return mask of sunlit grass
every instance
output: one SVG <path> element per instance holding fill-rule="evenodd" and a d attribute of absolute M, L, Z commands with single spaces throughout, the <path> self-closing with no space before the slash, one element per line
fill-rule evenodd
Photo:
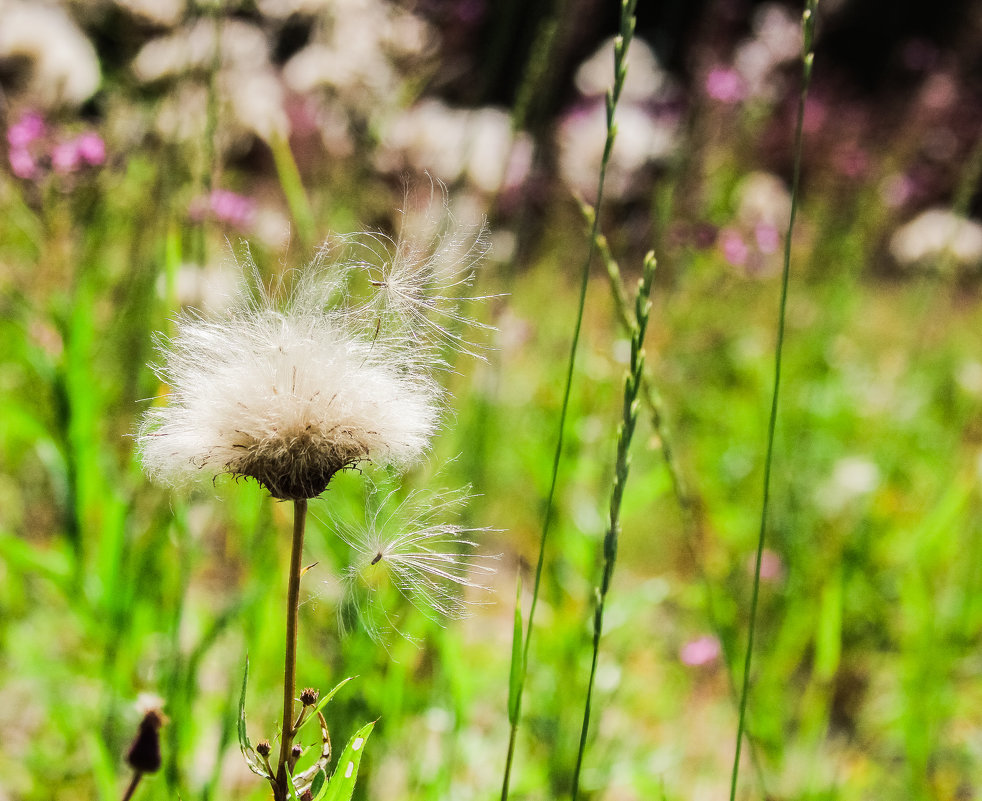
<path fill-rule="evenodd" d="M 120 799 L 129 776 L 123 758 L 140 717 L 133 704 L 144 691 L 164 700 L 163 769 L 140 785 L 140 798 L 260 799 L 269 792 L 242 764 L 234 728 L 245 657 L 250 660 L 249 723 L 277 720 L 282 649 L 281 577 L 286 569 L 290 508 L 227 476 L 185 498 L 148 485 L 133 457 L 138 418 L 163 390 L 148 368 L 154 330 L 171 331 L 189 277 L 217 267 L 246 235 L 225 221 L 193 219 L 188 208 L 211 180 L 264 200 L 294 232 L 285 246 L 273 235 L 252 244 L 261 272 L 276 277 L 308 258 L 310 241 L 323 230 L 397 232 L 403 185 L 375 174 L 361 153 L 314 168 L 282 150 L 215 167 L 206 183 L 193 156 L 152 139 L 128 153 L 108 139 L 108 164 L 64 183 L 3 178 L 0 188 L 0 711 L 0 789 L 14 799 Z M 775 798 L 948 799 L 981 784 L 978 641 L 982 628 L 982 538 L 978 528 L 982 390 L 976 275 L 890 271 L 884 251 L 897 214 L 883 199 L 882 184 L 891 168 L 885 156 L 865 183 L 845 184 L 811 166 L 799 208 L 801 231 L 792 241 L 782 388 L 747 721 L 754 762 L 741 767 L 741 789 L 760 779 Z M 581 787 L 593 800 L 722 797 L 729 785 L 738 715 L 734 695 L 751 602 L 780 277 L 731 265 L 721 247 L 678 234 L 705 220 L 722 227 L 736 214 L 741 181 L 755 168 L 766 111 L 693 107 L 691 148 L 673 159 L 648 195 L 601 211 L 600 223 L 631 287 L 641 255 L 653 242 L 660 257 L 646 346 L 648 369 L 670 434 L 676 477 L 665 466 L 661 440 L 647 413 L 640 414 L 623 501 L 615 587 L 607 600 Z M 406 635 L 380 643 L 358 624 L 342 634 L 337 612 L 352 548 L 333 534 L 334 516 L 365 519 L 358 476 L 345 476 L 310 507 L 308 562 L 299 615 L 306 640 L 296 684 L 326 688 L 355 675 L 326 709 L 337 754 L 365 721 L 377 719 L 354 797 L 465 801 L 495 795 L 503 780 L 516 576 L 528 609 L 566 382 L 571 328 L 580 296 L 576 273 L 590 244 L 574 200 L 558 189 L 535 213 L 515 221 L 504 204 L 491 224 L 492 258 L 472 292 L 490 299 L 475 315 L 498 330 L 483 360 L 457 360 L 448 378 L 455 399 L 448 429 L 433 446 L 441 485 L 470 486 L 475 496 L 461 525 L 487 531 L 479 552 L 499 557 L 491 594 L 478 596 L 469 617 L 440 624 L 403 602 L 388 620 Z M 515 756 L 512 799 L 562 799 L 572 786 L 592 653 L 590 629 L 629 346 L 600 268 L 586 277 L 582 336 L 576 361 Z M 508 265 L 509 236 L 533 221 L 542 234 Z M 435 477 L 421 467 L 392 498 L 394 504 Z M 679 504 L 679 477 L 691 501 L 691 519 Z"/>

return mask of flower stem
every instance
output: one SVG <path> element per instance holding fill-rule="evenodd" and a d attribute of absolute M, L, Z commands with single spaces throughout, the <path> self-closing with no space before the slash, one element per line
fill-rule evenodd
<path fill-rule="evenodd" d="M 768 518 L 771 472 L 773 460 L 787 310 L 792 240 L 800 192 L 801 161 L 803 146 L 803 127 L 806 100 L 810 83 L 814 54 L 812 44 L 818 0 L 805 0 L 805 8 L 802 18 L 803 46 L 803 69 L 795 132 L 790 212 L 785 243 L 777 326 L 772 395 L 767 435 L 760 520 L 749 614 L 747 641 L 743 670 L 734 758 L 732 767 L 729 800 L 736 801 L 742 744 L 747 726 L 747 710 L 756 627 L 762 562 Z"/>
<path fill-rule="evenodd" d="M 294 523 L 287 602 L 286 644 L 283 695 L 284 701 L 281 745 L 274 788 L 275 801 L 286 801 L 289 797 L 286 765 L 292 748 L 295 731 L 294 724 L 294 707 L 296 692 L 296 662 L 299 597 L 303 543 L 307 510 L 307 499 L 294 500 Z"/>
<path fill-rule="evenodd" d="M 135 771 L 133 777 L 122 798 L 122 801 L 130 801 L 134 794 L 143 776 L 143 771 Z"/>

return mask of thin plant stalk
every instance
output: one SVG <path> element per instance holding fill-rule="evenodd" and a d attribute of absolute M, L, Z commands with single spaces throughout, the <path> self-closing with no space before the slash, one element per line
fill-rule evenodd
<path fill-rule="evenodd" d="M 294 719 L 294 709 L 296 693 L 296 659 L 300 580 L 302 573 L 302 554 L 308 503 L 306 499 L 296 499 L 294 503 L 294 521 L 287 604 L 286 642 L 283 691 L 283 715 L 281 745 L 274 789 L 277 801 L 286 801 L 289 796 L 287 784 L 289 780 L 287 772 L 287 764 L 292 747 L 295 732 Z"/>
<path fill-rule="evenodd" d="M 287 136 L 279 132 L 275 132 L 268 141 L 278 178 L 297 231 L 300 246 L 304 249 L 308 248 L 313 241 L 315 224 L 313 215 L 300 173 Z"/>
<path fill-rule="evenodd" d="M 635 319 L 631 325 L 631 354 L 629 370 L 625 380 L 623 412 L 618 434 L 614 481 L 611 493 L 608 527 L 604 537 L 603 552 L 604 559 L 601 583 L 597 589 L 593 631 L 592 657 L 571 796 L 574 801 L 578 800 L 580 779 L 591 714 L 592 693 L 595 681 L 602 632 L 605 603 L 610 586 L 616 561 L 620 528 L 620 512 L 630 465 L 629 452 L 641 404 L 639 397 L 642 390 L 644 363 L 643 345 L 650 311 L 650 295 L 655 266 L 654 253 L 648 253 L 644 260 L 642 277 L 635 300 Z"/>
<path fill-rule="evenodd" d="M 710 628 L 723 642 L 714 599 L 713 587 L 698 552 L 702 524 L 698 515 L 697 503 L 684 478 L 681 467 L 675 455 L 674 437 L 669 427 L 662 398 L 647 370 L 642 373 L 640 399 L 647 408 L 649 419 L 670 478 L 673 493 L 681 513 L 684 545 L 703 585 L 707 617 Z M 618 321 L 625 334 L 630 337 L 635 326 L 631 316 L 630 303 L 619 266 L 611 251 L 606 238 L 601 232 L 596 234 L 596 246 L 606 271 Z M 723 644 L 723 654 L 731 697 L 735 707 L 739 706 L 739 697 L 730 650 Z M 594 208 L 584 201 L 579 206 L 589 228 L 593 227 L 595 216 Z M 751 751 L 757 776 L 763 786 L 763 771 L 756 750 Z"/>
<path fill-rule="evenodd" d="M 143 771 L 135 771 L 131 781 L 123 795 L 121 801 L 130 801 L 132 798 L 143 776 Z"/>
<path fill-rule="evenodd" d="M 792 236 L 799 197 L 800 174 L 804 109 L 811 76 L 814 55 L 813 46 L 814 21 L 818 0 L 807 0 L 802 18 L 803 40 L 803 63 L 802 84 L 798 105 L 794 147 L 794 160 L 789 221 L 785 241 L 774 370 L 773 389 L 768 427 L 760 521 L 748 627 L 748 636 L 741 689 L 737 731 L 729 800 L 735 801 L 743 736 L 746 725 L 747 707 L 760 585 L 762 559 L 765 541 L 770 489 L 770 481 L 778 406 L 789 280 Z"/>
<path fill-rule="evenodd" d="M 576 358 L 584 313 L 591 265 L 595 250 L 595 241 L 599 223 L 595 222 L 581 274 L 577 312 L 570 348 L 549 489 L 546 501 L 531 599 L 523 643 L 513 640 L 513 654 L 521 649 L 521 658 L 517 672 L 509 688 L 509 712 L 510 732 L 500 800 L 507 801 L 517 739 L 517 731 L 521 715 L 521 704 L 527 670 L 531 638 L 544 564 L 545 549 L 552 517 L 560 463 L 564 446 L 565 430 Z M 614 115 L 626 74 L 626 56 L 634 33 L 636 0 L 621 0 L 621 31 L 615 42 L 613 85 L 606 98 L 607 131 L 598 180 L 596 207 L 599 213 L 602 202 L 607 168 L 616 135 Z M 519 626 L 515 633 L 522 632 Z"/>

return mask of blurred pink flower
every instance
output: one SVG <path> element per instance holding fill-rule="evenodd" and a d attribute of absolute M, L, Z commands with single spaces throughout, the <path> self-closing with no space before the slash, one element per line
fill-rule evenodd
<path fill-rule="evenodd" d="M 199 221 L 210 218 L 224 224 L 240 228 L 248 227 L 253 222 L 255 215 L 255 202 L 249 197 L 224 189 L 214 189 L 207 197 L 199 198 L 191 204 L 190 213 L 192 219 Z"/>
<path fill-rule="evenodd" d="M 917 189 L 916 181 L 909 175 L 901 173 L 893 173 L 885 178 L 880 186 L 880 194 L 885 204 L 892 208 L 902 207 L 916 195 Z"/>
<path fill-rule="evenodd" d="M 767 223 L 760 223 L 755 228 L 755 236 L 758 248 L 761 253 L 768 255 L 775 253 L 780 248 L 780 234 L 775 226 Z"/>
<path fill-rule="evenodd" d="M 7 141 L 12 150 L 25 148 L 45 134 L 45 124 L 41 115 L 33 111 L 25 113 L 12 125 L 7 130 Z"/>
<path fill-rule="evenodd" d="M 728 104 L 737 104 L 746 98 L 747 89 L 743 79 L 735 69 L 723 67 L 714 67 L 707 76 L 705 83 L 705 91 L 710 98 Z"/>
<path fill-rule="evenodd" d="M 859 178 L 867 173 L 870 165 L 870 159 L 868 153 L 858 145 L 853 144 L 844 146 L 838 149 L 833 156 L 833 162 L 836 168 L 844 177 L 852 179 Z"/>
<path fill-rule="evenodd" d="M 782 559 L 776 552 L 765 548 L 761 555 L 761 571 L 760 576 L 762 581 L 767 582 L 775 582 L 781 580 L 784 575 L 784 564 Z M 756 565 L 756 554 L 750 554 L 747 561 L 747 572 L 753 575 Z"/>
<path fill-rule="evenodd" d="M 38 166 L 32 154 L 25 147 L 13 147 L 8 154 L 8 159 L 12 172 L 16 177 L 27 180 L 32 180 L 39 176 Z"/>
<path fill-rule="evenodd" d="M 806 98 L 804 111 L 803 124 L 803 128 L 805 132 L 811 134 L 819 132 L 823 127 L 828 116 L 828 104 L 823 100 L 814 96 L 810 96 Z"/>
<path fill-rule="evenodd" d="M 704 635 L 684 644 L 680 650 L 679 657 L 683 664 L 692 667 L 706 666 L 716 661 L 721 654 L 721 646 L 718 638 L 713 635 Z"/>
<path fill-rule="evenodd" d="M 104 164 L 106 157 L 106 148 L 104 140 L 97 134 L 93 132 L 85 132 L 75 139 L 74 144 L 81 159 L 89 166 L 98 166 Z"/>
<path fill-rule="evenodd" d="M 732 228 L 724 228 L 720 233 L 718 240 L 724 257 L 732 266 L 744 266 L 747 262 L 749 255 L 749 249 L 741 234 L 736 230 Z"/>
<path fill-rule="evenodd" d="M 67 174 L 75 171 L 82 165 L 82 159 L 75 141 L 57 143 L 51 150 L 51 165 L 54 172 L 60 174 Z"/>
<path fill-rule="evenodd" d="M 59 175 L 71 174 L 85 166 L 98 166 L 104 163 L 106 158 L 106 148 L 103 139 L 93 131 L 87 131 L 70 138 L 65 138 L 49 131 L 41 115 L 36 112 L 26 112 L 6 132 L 9 146 L 8 160 L 14 175 L 22 179 L 37 180 L 50 170 Z"/>

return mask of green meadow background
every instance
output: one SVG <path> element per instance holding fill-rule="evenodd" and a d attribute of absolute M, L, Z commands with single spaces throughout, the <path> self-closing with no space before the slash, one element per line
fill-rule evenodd
<path fill-rule="evenodd" d="M 325 710 L 336 751 L 367 721 L 377 720 L 360 769 L 355 799 L 467 801 L 500 797 L 509 735 L 508 701 L 516 591 L 526 617 L 550 484 L 589 228 L 578 199 L 594 202 L 604 139 L 603 92 L 613 79 L 611 47 L 583 68 L 618 26 L 619 3 L 343 0 L 139 3 L 135 0 L 41 3 L 0 3 L 0 109 L 6 133 L 0 194 L 0 801 L 120 799 L 131 776 L 124 760 L 146 693 L 163 701 L 162 769 L 140 783 L 137 799 L 268 799 L 268 786 L 245 767 L 235 734 L 243 669 L 249 656 L 248 735 L 274 739 L 280 698 L 284 601 L 292 510 L 247 482 L 221 478 L 184 496 L 150 484 L 139 469 L 134 436 L 141 413 L 166 392 L 147 365 L 182 305 L 216 311 L 247 246 L 267 278 L 308 261 L 329 234 L 399 230 L 406 186 L 445 181 L 453 214 L 468 224 L 487 217 L 493 250 L 479 272 L 469 313 L 485 324 L 483 358 L 459 357 L 448 375 L 453 409 L 427 463 L 403 478 L 403 488 L 472 486 L 463 524 L 483 528 L 481 551 L 498 556 L 496 574 L 465 620 L 433 622 L 406 603 L 393 611 L 401 632 L 379 644 L 357 626 L 340 631 L 338 577 L 350 556 L 331 515 L 360 517 L 363 477 L 347 473 L 311 506 L 302 594 L 298 684 L 326 690 L 354 675 Z M 792 243 L 783 368 L 738 799 L 974 799 L 982 785 L 982 348 L 980 172 L 982 165 L 978 5 L 845 2 L 819 5 L 814 70 L 804 118 L 801 191 Z M 661 420 L 642 404 L 622 510 L 622 534 L 605 619 L 579 796 L 596 801 L 724 799 L 729 791 L 753 584 L 801 71 L 800 4 L 727 0 L 689 4 L 640 2 L 599 223 L 605 246 L 592 258 L 508 796 L 516 801 L 568 798 L 573 785 L 629 347 L 602 262 L 615 259 L 632 292 L 648 249 L 658 258 L 645 353 Z"/>

